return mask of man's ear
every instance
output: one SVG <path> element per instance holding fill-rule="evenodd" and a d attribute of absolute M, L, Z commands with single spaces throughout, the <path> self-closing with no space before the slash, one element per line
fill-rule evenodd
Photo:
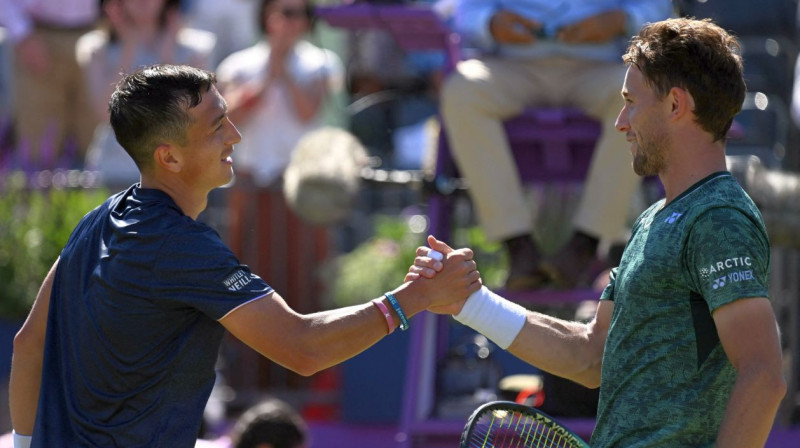
<path fill-rule="evenodd" d="M 670 101 L 672 117 L 677 119 L 686 115 L 687 114 L 694 114 L 695 106 L 694 98 L 688 90 L 678 87 L 673 87 L 670 91 L 668 95 Z"/>
<path fill-rule="evenodd" d="M 179 148 L 173 145 L 165 143 L 157 146 L 154 152 L 154 163 L 162 169 L 170 172 L 177 173 L 181 171 L 183 163 L 183 155 Z"/>

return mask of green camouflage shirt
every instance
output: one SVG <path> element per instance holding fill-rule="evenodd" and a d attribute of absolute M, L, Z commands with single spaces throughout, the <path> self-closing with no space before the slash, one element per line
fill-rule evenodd
<path fill-rule="evenodd" d="M 598 419 L 592 442 L 594 448 L 623 447 L 712 447 L 735 379 L 735 370 L 724 353 L 711 314 L 716 308 L 741 298 L 767 297 L 770 256 L 769 242 L 760 213 L 753 202 L 728 172 L 720 172 L 703 179 L 666 206 L 662 200 L 653 205 L 637 219 L 619 267 L 615 269 L 601 299 L 615 302 L 604 353 Z"/>

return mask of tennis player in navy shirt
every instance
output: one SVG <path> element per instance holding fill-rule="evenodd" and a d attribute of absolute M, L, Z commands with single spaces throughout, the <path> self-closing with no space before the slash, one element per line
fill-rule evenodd
<path fill-rule="evenodd" d="M 109 108 L 115 135 L 140 168 L 141 181 L 103 203 L 80 221 L 43 283 L 29 317 L 15 339 L 10 388 L 11 413 L 16 446 L 47 447 L 148 447 L 194 447 L 203 411 L 214 382 L 214 364 L 225 329 L 263 355 L 300 374 L 309 375 L 354 356 L 390 333 L 400 323 L 406 328 L 408 317 L 432 307 L 441 311 L 480 288 L 480 277 L 468 249 L 457 251 L 444 260 L 444 270 L 433 279 L 419 278 L 400 286 L 382 298 L 351 307 L 305 315 L 295 313 L 269 285 L 239 262 L 213 229 L 195 220 L 206 206 L 208 192 L 232 180 L 234 145 L 242 138 L 227 116 L 227 105 L 215 87 L 214 74 L 185 66 L 158 65 L 138 71 L 122 79 L 112 97 Z"/>

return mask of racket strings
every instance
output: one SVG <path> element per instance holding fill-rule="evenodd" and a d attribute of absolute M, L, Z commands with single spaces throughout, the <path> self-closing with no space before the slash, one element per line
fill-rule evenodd
<path fill-rule="evenodd" d="M 474 448 L 572 448 L 583 446 L 575 441 L 566 433 L 539 418 L 533 416 L 515 412 L 506 412 L 502 413 L 492 412 L 482 417 L 474 429 L 469 447 Z"/>

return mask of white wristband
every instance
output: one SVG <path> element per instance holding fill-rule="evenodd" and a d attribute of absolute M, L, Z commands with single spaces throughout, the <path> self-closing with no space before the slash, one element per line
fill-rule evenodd
<path fill-rule="evenodd" d="M 13 444 L 14 448 L 30 448 L 31 443 L 32 439 L 32 436 L 27 436 L 21 435 L 13 431 Z"/>
<path fill-rule="evenodd" d="M 508 348 L 520 332 L 524 325 L 528 311 L 520 305 L 505 299 L 484 286 L 471 295 L 467 300 L 460 313 L 453 317 L 458 321 L 472 328 L 486 336 L 504 350 Z"/>

